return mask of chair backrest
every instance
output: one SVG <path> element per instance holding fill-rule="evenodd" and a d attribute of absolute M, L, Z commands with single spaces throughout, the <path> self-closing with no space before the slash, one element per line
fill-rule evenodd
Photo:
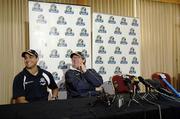
<path fill-rule="evenodd" d="M 112 82 L 111 81 L 107 81 L 105 82 L 101 85 L 104 90 L 105 93 L 109 95 L 114 95 L 115 94 L 115 90 Z"/>
<path fill-rule="evenodd" d="M 128 93 L 129 91 L 128 86 L 126 84 L 122 75 L 114 75 L 112 78 L 112 80 L 115 90 L 116 93 Z"/>
<path fill-rule="evenodd" d="M 161 80 L 161 78 L 160 74 L 164 74 L 166 76 L 166 80 L 171 84 L 171 78 L 169 74 L 168 73 L 160 72 L 155 72 L 157 73 L 153 73 L 152 76 L 151 76 L 153 80 L 158 80 L 162 86 L 164 88 L 170 91 L 170 90 L 166 84 Z"/>

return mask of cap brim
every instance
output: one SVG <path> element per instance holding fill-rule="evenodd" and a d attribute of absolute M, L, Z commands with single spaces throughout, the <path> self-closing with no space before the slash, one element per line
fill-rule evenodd
<path fill-rule="evenodd" d="M 76 53 L 72 53 L 70 56 L 71 59 L 74 55 L 82 57 L 80 54 Z"/>
<path fill-rule="evenodd" d="M 28 54 L 32 56 L 35 55 L 31 53 L 26 51 L 27 52 L 23 52 L 21 56 L 24 57 L 25 57 L 25 54 Z"/>

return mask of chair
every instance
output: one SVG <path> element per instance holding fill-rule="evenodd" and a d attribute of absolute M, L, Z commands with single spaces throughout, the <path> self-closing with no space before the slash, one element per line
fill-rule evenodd
<path fill-rule="evenodd" d="M 112 80 L 115 90 L 116 93 L 129 93 L 129 90 L 127 85 L 126 84 L 122 75 L 114 75 L 112 78 Z"/>
<path fill-rule="evenodd" d="M 168 87 L 161 79 L 161 78 L 160 74 L 164 74 L 166 76 L 166 80 L 171 84 L 171 78 L 169 74 L 168 73 L 160 72 L 155 72 L 157 73 L 153 73 L 151 77 L 152 77 L 153 80 L 158 80 L 163 88 L 168 89 L 166 90 L 171 91 Z"/>

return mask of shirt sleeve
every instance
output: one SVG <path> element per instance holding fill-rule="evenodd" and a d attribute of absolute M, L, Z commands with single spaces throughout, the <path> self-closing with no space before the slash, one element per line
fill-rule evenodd
<path fill-rule="evenodd" d="M 89 69 L 82 75 L 84 75 L 87 81 L 93 85 L 93 86 L 98 87 L 103 84 L 103 80 L 101 76 L 93 69 Z"/>
<path fill-rule="evenodd" d="M 76 72 L 72 70 L 68 70 L 70 71 L 67 71 L 65 75 L 66 86 L 67 88 L 67 85 L 74 89 L 74 90 L 79 91 L 84 89 L 88 89 L 89 87 L 90 86 L 86 83 L 85 82 L 83 78 L 82 80 L 81 73 Z M 94 88 L 90 90 L 96 90 Z"/>
<path fill-rule="evenodd" d="M 48 74 L 50 80 L 50 84 L 47 86 L 51 89 L 54 89 L 58 88 L 58 87 L 51 73 L 49 71 Z"/>
<path fill-rule="evenodd" d="M 13 99 L 17 99 L 16 98 L 21 96 L 25 96 L 25 91 L 23 85 L 23 76 L 22 75 L 18 75 L 14 78 L 13 85 Z"/>

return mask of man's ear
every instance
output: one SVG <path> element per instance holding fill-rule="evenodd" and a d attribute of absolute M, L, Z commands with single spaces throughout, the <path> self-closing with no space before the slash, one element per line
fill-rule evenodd
<path fill-rule="evenodd" d="M 37 57 L 37 61 L 39 61 L 39 57 Z"/>

